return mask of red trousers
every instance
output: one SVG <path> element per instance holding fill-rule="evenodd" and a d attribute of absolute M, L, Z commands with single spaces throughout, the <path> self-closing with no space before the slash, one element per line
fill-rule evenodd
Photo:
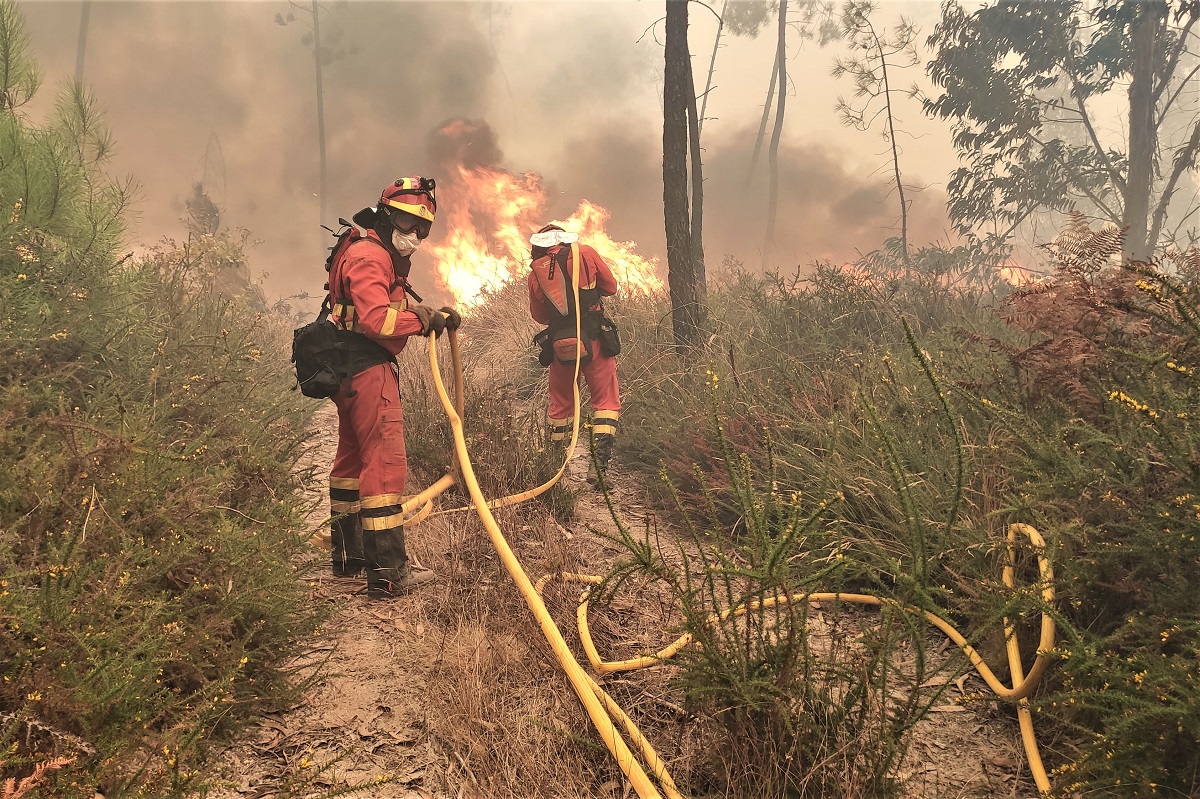
<path fill-rule="evenodd" d="M 331 471 L 332 478 L 358 478 L 361 499 L 389 494 L 401 494 L 405 488 L 407 473 L 407 462 L 402 411 L 395 368 L 389 362 L 369 368 L 353 377 L 333 399 L 338 409 L 338 447 Z"/>
<path fill-rule="evenodd" d="M 621 405 L 615 358 L 601 356 L 599 341 L 591 341 L 591 350 L 595 355 L 589 363 L 580 369 L 580 379 L 587 384 L 594 420 L 594 432 L 598 435 L 614 435 Z M 549 398 L 547 415 L 551 431 L 551 439 L 557 441 L 569 437 L 574 411 L 574 400 L 572 384 L 575 366 L 562 363 L 555 359 L 549 367 Z"/>
<path fill-rule="evenodd" d="M 407 464 L 402 410 L 395 367 L 390 362 L 371 367 L 349 379 L 333 399 L 338 409 L 338 445 L 330 476 L 332 508 L 335 514 L 359 510 L 369 579 L 373 570 L 400 570 L 407 562 L 403 538 L 401 503 L 407 476 Z M 358 489 L 357 503 L 353 494 L 354 487 Z"/>

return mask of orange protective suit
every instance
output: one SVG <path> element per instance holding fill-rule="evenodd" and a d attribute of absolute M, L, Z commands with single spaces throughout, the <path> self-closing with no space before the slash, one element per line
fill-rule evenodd
<path fill-rule="evenodd" d="M 593 415 L 594 452 L 602 468 L 606 467 L 616 435 L 621 404 L 615 357 L 603 356 L 598 339 L 588 342 L 593 355 L 589 363 L 580 367 L 581 377 L 588 387 Z M 549 399 L 547 413 L 551 441 L 561 442 L 569 437 L 574 413 L 574 394 L 572 384 L 576 365 L 563 363 L 556 358 L 549 365 Z M 580 263 L 578 281 L 580 290 L 597 289 L 601 296 L 612 296 L 619 287 L 609 266 L 593 247 L 579 243 Z M 527 278 L 531 314 L 535 321 L 549 325 L 556 314 L 553 304 L 549 302 L 532 271 Z M 569 244 L 559 244 L 544 251 L 552 256 L 558 255 L 561 249 L 567 249 L 567 273 L 573 275 Z M 599 313 L 603 309 L 598 303 L 588 310 Z"/>
<path fill-rule="evenodd" d="M 387 590 L 408 565 L 401 520 L 401 499 L 407 479 L 407 463 L 397 365 L 383 362 L 347 379 L 333 399 L 338 409 L 338 445 L 330 476 L 330 496 L 333 518 L 334 575 L 351 576 L 366 568 L 369 595 L 373 587 Z M 423 333 L 422 321 L 409 309 L 406 290 L 407 259 L 386 250 L 374 230 L 368 230 L 363 237 L 351 243 L 329 269 L 331 319 L 338 327 L 362 333 L 397 356 L 404 348 L 409 336 Z"/>

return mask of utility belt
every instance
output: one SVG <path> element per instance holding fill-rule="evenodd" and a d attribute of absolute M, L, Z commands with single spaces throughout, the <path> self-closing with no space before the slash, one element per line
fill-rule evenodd
<path fill-rule="evenodd" d="M 332 304 L 332 317 L 338 332 L 338 338 L 340 361 L 339 366 L 345 375 L 352 376 L 380 363 L 395 362 L 395 356 L 388 350 L 377 342 L 356 330 L 356 316 L 355 307 L 350 302 L 340 302 Z"/>
<path fill-rule="evenodd" d="M 291 362 L 295 365 L 297 385 L 305 396 L 317 399 L 332 398 L 342 390 L 343 381 L 373 366 L 394 361 L 394 356 L 385 348 L 361 333 L 346 328 L 328 318 L 331 307 L 327 297 L 316 320 L 294 330 Z M 352 390 L 346 396 L 354 396 Z"/>
<path fill-rule="evenodd" d="M 347 376 L 353 376 L 379 364 L 396 362 L 395 356 L 383 346 L 360 332 L 338 328 L 339 350 L 343 356 L 342 371 Z"/>
<path fill-rule="evenodd" d="M 578 355 L 581 366 L 587 366 L 593 358 L 592 343 L 598 341 L 601 357 L 616 357 L 621 351 L 619 332 L 615 323 L 605 315 L 602 308 L 598 310 L 588 310 L 582 314 L 579 324 L 579 337 L 576 336 L 576 324 L 574 316 L 560 316 L 553 318 L 549 326 L 534 336 L 533 343 L 539 350 L 539 363 L 544 367 L 548 367 L 556 360 L 566 365 L 573 365 Z"/>

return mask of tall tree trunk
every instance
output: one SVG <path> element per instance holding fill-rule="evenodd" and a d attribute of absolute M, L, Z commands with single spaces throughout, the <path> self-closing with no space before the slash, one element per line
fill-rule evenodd
<path fill-rule="evenodd" d="M 1128 227 L 1125 242 L 1125 257 L 1134 260 L 1146 260 L 1150 257 L 1154 243 L 1148 240 L 1148 222 L 1156 146 L 1156 130 L 1154 118 L 1154 78 L 1157 50 L 1157 30 L 1159 19 L 1166 14 L 1166 4 L 1160 0 L 1138 3 L 1132 25 L 1131 45 L 1132 49 L 1131 81 L 1129 88 L 1129 157 L 1128 178 L 1124 200 L 1123 224 Z"/>
<path fill-rule="evenodd" d="M 777 80 L 779 76 L 777 58 L 772 68 L 770 82 L 756 139 L 754 148 L 743 186 L 743 194 L 750 185 L 761 150 L 761 145 L 765 138 L 767 124 L 770 117 L 770 108 L 774 98 Z"/>
<path fill-rule="evenodd" d="M 773 255 L 778 199 L 778 150 L 784 119 L 787 81 L 786 62 L 786 22 L 787 0 L 780 0 L 777 50 L 776 57 L 777 106 L 772 137 L 768 153 L 769 169 L 769 189 L 766 230 L 763 249 L 763 265 L 767 268 Z"/>
<path fill-rule="evenodd" d="M 91 5 L 91 0 L 83 0 L 79 33 L 77 47 L 77 56 L 75 78 L 77 82 L 82 83 L 84 72 L 85 56 Z"/>
<path fill-rule="evenodd" d="M 319 224 L 326 224 L 327 195 L 326 147 L 324 121 L 323 98 L 323 79 L 321 41 L 319 27 L 319 11 L 318 0 L 312 0 L 313 30 L 314 35 L 313 46 L 316 74 L 316 88 L 319 154 Z"/>
<path fill-rule="evenodd" d="M 895 182 L 900 206 L 901 230 L 901 248 L 905 279 L 909 279 L 910 265 L 908 238 L 908 212 L 905 192 L 901 176 L 898 145 L 896 140 L 895 121 L 891 102 L 889 76 L 882 42 L 872 29 L 872 35 L 877 46 L 881 65 L 883 90 L 886 108 L 889 141 L 891 146 Z"/>
<path fill-rule="evenodd" d="M 688 191 L 688 116 L 689 94 L 694 105 L 694 92 L 689 92 L 690 56 L 687 42 L 688 0 L 666 0 L 664 87 L 663 165 L 665 230 L 668 267 L 668 284 L 672 310 L 672 321 L 675 344 L 681 353 L 698 344 L 700 332 L 694 323 L 696 298 Z"/>
<path fill-rule="evenodd" d="M 688 99 L 688 118 L 691 196 L 690 253 L 691 258 L 694 301 L 690 324 L 697 330 L 697 338 L 704 335 L 707 325 L 707 292 L 702 231 L 703 227 L 703 173 L 700 128 L 704 119 L 697 111 L 697 99 L 694 90 L 690 54 L 686 76 L 686 95 Z"/>
<path fill-rule="evenodd" d="M 725 13 L 729 0 L 725 0 L 718 21 L 718 28 L 714 40 L 713 49 L 707 74 L 705 91 L 701 103 L 698 126 L 701 133 L 704 122 L 704 116 L 709 94 L 712 89 L 712 81 L 715 69 L 715 61 L 718 51 L 723 30 Z"/>

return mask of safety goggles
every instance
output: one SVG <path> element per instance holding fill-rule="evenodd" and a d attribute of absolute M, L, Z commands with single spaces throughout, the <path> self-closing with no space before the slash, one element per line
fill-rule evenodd
<path fill-rule="evenodd" d="M 409 213 L 392 209 L 386 212 L 389 223 L 399 232 L 407 234 L 415 233 L 418 239 L 422 240 L 428 237 L 431 231 L 432 222 Z"/>

